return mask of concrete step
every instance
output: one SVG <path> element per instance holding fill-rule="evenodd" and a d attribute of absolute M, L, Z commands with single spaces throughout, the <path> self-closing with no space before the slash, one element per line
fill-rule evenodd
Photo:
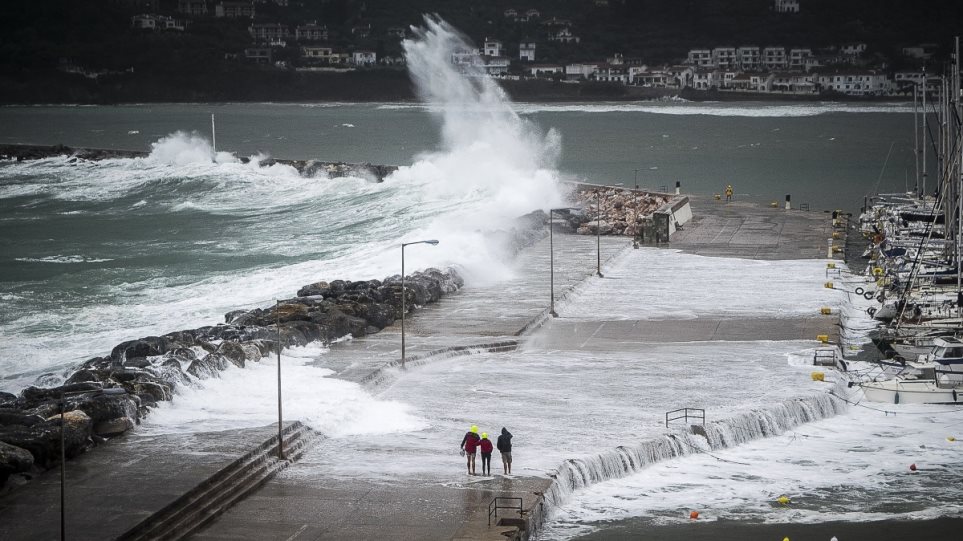
<path fill-rule="evenodd" d="M 183 539 L 194 533 L 259 487 L 277 473 L 301 457 L 305 451 L 318 437 L 315 432 L 296 420 L 282 429 L 282 445 L 285 452 L 285 460 L 278 459 L 278 436 L 274 435 L 250 451 L 228 465 L 164 508 L 143 520 L 118 538 L 123 541 L 166 540 Z"/>

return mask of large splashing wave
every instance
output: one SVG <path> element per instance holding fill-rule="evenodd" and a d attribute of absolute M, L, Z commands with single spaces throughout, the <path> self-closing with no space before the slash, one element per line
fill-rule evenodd
<path fill-rule="evenodd" d="M 506 227 L 510 220 L 536 209 L 546 210 L 563 202 L 555 165 L 559 157 L 560 139 L 553 129 L 544 134 L 533 124 L 517 115 L 503 90 L 476 63 L 457 65 L 452 62 L 453 54 L 475 50 L 471 43 L 447 22 L 434 17 L 426 17 L 424 26 L 413 28 L 415 38 L 403 42 L 410 72 L 418 93 L 440 125 L 442 138 L 442 149 L 421 154 L 413 165 L 401 168 L 387 181 L 419 184 L 429 192 L 424 195 L 467 203 L 457 211 L 441 215 L 424 230 L 416 233 L 445 237 L 466 260 L 459 260 L 471 273 L 474 263 L 490 265 L 491 256 L 481 253 L 496 248 L 488 245 L 481 252 L 475 232 Z"/>

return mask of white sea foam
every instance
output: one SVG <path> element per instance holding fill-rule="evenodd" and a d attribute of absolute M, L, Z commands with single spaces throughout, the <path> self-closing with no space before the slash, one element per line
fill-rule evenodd
<path fill-rule="evenodd" d="M 290 419 L 298 419 L 328 436 L 337 438 L 354 435 L 385 434 L 421 430 L 426 426 L 425 421 L 412 413 L 413 408 L 401 402 L 375 399 L 357 384 L 330 377 L 331 371 L 306 364 L 322 353 L 322 347 L 312 346 L 285 349 L 282 355 L 283 412 Z M 153 433 L 188 432 L 195 430 L 225 430 L 266 425 L 277 421 L 277 387 L 265 383 L 277 381 L 277 362 L 275 356 L 269 356 L 256 363 L 248 363 L 245 368 L 230 367 L 217 377 L 198 381 L 196 387 L 182 387 L 171 403 L 163 403 L 153 411 L 145 424 L 146 432 Z"/>
<path fill-rule="evenodd" d="M 426 16 L 424 27 L 414 29 L 416 38 L 403 42 L 410 72 L 422 100 L 433 105 L 430 110 L 440 123 L 443 149 L 420 155 L 412 166 L 401 168 L 385 181 L 417 186 L 419 199 L 441 199 L 452 205 L 452 211 L 441 213 L 433 223 L 410 234 L 405 239 L 435 237 L 443 241 L 439 253 L 464 265 L 477 276 L 498 274 L 494 247 L 487 246 L 478 232 L 506 227 L 511 219 L 534 210 L 561 206 L 563 201 L 555 167 L 559 151 L 559 137 L 553 130 L 543 133 L 535 126 L 517 115 L 502 89 L 477 66 L 466 66 L 461 71 L 451 61 L 452 54 L 473 48 L 461 34 L 443 20 Z"/>
<path fill-rule="evenodd" d="M 16 261 L 38 263 L 70 264 L 87 263 L 98 263 L 112 261 L 114 260 L 110 258 L 97 258 L 78 255 L 57 255 L 53 256 L 48 256 L 37 258 L 15 258 Z"/>
<path fill-rule="evenodd" d="M 912 105 L 901 103 L 869 104 L 851 104 L 827 102 L 800 104 L 756 103 L 749 104 L 738 102 L 733 103 L 652 101 L 636 102 L 570 103 L 521 103 L 512 105 L 516 113 L 526 115 L 558 112 L 600 114 L 611 113 L 642 113 L 672 115 L 698 115 L 732 117 L 805 117 L 836 113 L 851 113 L 855 114 L 876 113 L 912 113 Z M 420 109 L 435 112 L 440 111 L 443 107 L 433 104 L 381 104 L 378 109 L 391 110 Z M 482 106 L 475 105 L 464 109 L 482 113 L 487 110 Z"/>
<path fill-rule="evenodd" d="M 149 158 L 159 162 L 171 165 L 183 165 L 197 163 L 209 163 L 214 161 L 214 151 L 209 141 L 205 138 L 196 133 L 189 134 L 184 132 L 177 132 L 152 144 L 152 150 Z"/>

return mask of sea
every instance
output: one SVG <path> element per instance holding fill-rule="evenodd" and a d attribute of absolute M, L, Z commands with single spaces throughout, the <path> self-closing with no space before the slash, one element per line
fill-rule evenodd
<path fill-rule="evenodd" d="M 531 211 L 563 205 L 566 180 L 610 185 L 714 195 L 731 183 L 737 200 L 805 206 L 811 212 L 856 212 L 872 194 L 919 190 L 912 103 L 695 103 L 678 100 L 606 103 L 511 103 L 492 78 L 453 71 L 448 60 L 458 35 L 441 22 L 431 22 L 405 47 L 421 103 L 229 103 L 0 106 L 0 143 L 143 150 L 148 157 L 84 162 L 64 156 L 21 162 L 0 160 L 0 390 L 15 393 L 30 385 L 56 385 L 81 361 L 107 353 L 120 341 L 221 322 L 229 310 L 266 306 L 319 279 L 378 279 L 397 273 L 399 243 L 439 237 L 437 249 L 409 251 L 409 269 L 458 265 L 470 284 L 500 280 L 498 251 L 479 236 Z M 630 521 L 659 524 L 686 521 L 690 507 L 712 517 L 769 521 L 870 520 L 884 516 L 919 518 L 962 514 L 957 491 L 949 504 L 931 495 L 962 473 L 951 436 L 963 426 L 960 415 L 922 407 L 892 419 L 858 408 L 848 415 L 800 427 L 780 437 L 707 455 L 666 460 L 643 474 L 596 485 L 571 494 L 549 524 L 548 539 L 567 539 Z M 437 428 L 430 406 L 446 393 L 428 392 L 432 381 L 457 397 L 458 376 L 441 365 L 380 398 L 326 377 L 327 402 L 318 428 L 340 439 Z M 231 370 L 207 389 L 191 388 L 146 424 L 152 430 L 214 429 L 244 419 L 244 411 L 218 411 L 214 405 L 241 389 L 253 396 L 267 388 L 252 376 L 268 366 Z M 386 179 L 308 177 L 269 158 L 398 165 Z M 732 360 L 757 368 L 775 357 L 779 366 L 765 382 L 782 386 L 793 357 L 810 344 L 745 342 L 731 352 Z M 895 477 L 924 445 L 934 450 L 937 475 L 915 478 L 908 487 L 916 502 L 897 494 Z M 308 364 L 325 349 L 308 347 L 285 352 L 305 381 L 328 375 Z M 572 361 L 594 365 L 599 383 L 609 380 L 618 362 L 577 354 Z M 773 511 L 773 497 L 787 492 L 812 495 L 807 506 Z M 520 378 L 518 367 L 491 358 L 484 365 L 494 378 Z M 697 345 L 682 345 L 659 353 L 668 360 L 711 355 Z M 723 304 L 708 289 L 701 297 L 706 313 L 723 313 Z M 767 388 L 765 393 L 746 392 L 747 404 L 766 405 L 779 393 Z M 862 490 L 880 499 L 877 507 L 860 510 Z M 743 261 L 717 263 L 737 275 L 748 272 Z M 554 359 L 531 352 L 532 367 L 546 367 Z M 692 261 L 666 254 L 671 264 L 692 269 Z M 624 272 L 645 276 L 647 269 L 629 266 Z M 636 306 L 624 303 L 625 317 L 635 317 Z M 302 392 L 305 401 L 318 394 L 315 386 Z M 580 443 L 610 441 L 586 434 Z M 818 280 L 822 267 L 804 271 Z M 835 473 L 830 483 L 822 475 L 827 467 Z"/>

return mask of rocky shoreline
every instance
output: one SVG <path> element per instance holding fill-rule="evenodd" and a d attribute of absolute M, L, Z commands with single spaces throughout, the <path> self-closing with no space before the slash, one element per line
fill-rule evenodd
<path fill-rule="evenodd" d="M 318 342 L 327 344 L 347 336 L 360 337 L 378 332 L 401 318 L 402 293 L 407 312 L 434 302 L 462 287 L 464 282 L 456 269 L 429 269 L 406 276 L 403 294 L 399 274 L 380 280 L 355 281 L 345 280 L 321 281 L 303 286 L 294 297 L 273 306 L 226 313 L 225 323 L 135 339 L 118 344 L 106 355 L 90 359 L 66 374 L 62 385 L 49 388 L 31 386 L 16 395 L 0 391 L 0 489 L 13 477 L 22 484 L 36 471 L 54 467 L 61 462 L 61 412 L 63 421 L 64 456 L 73 458 L 99 443 L 133 429 L 160 402 L 172 400 L 178 388 L 211 378 L 230 366 L 244 367 L 284 348 Z M 579 208 L 556 212 L 551 227 L 561 232 L 597 234 L 597 203 L 601 200 L 601 233 L 636 236 L 646 217 L 673 197 L 619 188 L 573 185 L 569 196 Z M 78 160 L 146 157 L 147 152 L 138 151 L 74 148 L 62 146 L 0 145 L 0 155 L 8 159 L 27 160 L 66 155 Z M 546 212 L 536 211 L 517 219 L 510 230 L 491 231 L 487 236 L 505 249 L 502 257 L 509 258 L 548 234 Z M 395 169 L 390 166 L 324 163 L 307 160 L 277 161 L 295 166 L 301 173 L 312 176 L 322 169 L 327 176 L 367 174 L 380 180 Z"/>
<path fill-rule="evenodd" d="M 145 158 L 151 154 L 147 151 L 72 147 L 61 145 L 36 145 L 2 144 L 0 148 L 0 160 L 26 161 L 61 156 L 69 156 L 72 161 L 96 161 L 110 159 L 122 159 Z M 388 176 L 397 170 L 398 166 L 363 163 L 331 162 L 316 160 L 288 160 L 268 158 L 260 161 L 259 165 L 266 166 L 277 164 L 284 164 L 295 168 L 302 176 L 313 177 L 321 174 L 329 178 L 348 177 L 359 177 L 381 182 Z M 241 163 L 247 163 L 251 160 L 246 157 L 238 158 Z"/>
<path fill-rule="evenodd" d="M 61 406 L 63 410 L 64 455 L 71 459 L 93 446 L 134 428 L 159 402 L 171 400 L 178 387 L 196 385 L 197 381 L 214 377 L 231 365 L 243 368 L 246 363 L 257 362 L 283 348 L 316 342 L 328 343 L 349 335 L 359 337 L 378 332 L 400 318 L 403 294 L 407 314 L 461 288 L 464 282 L 455 269 L 429 269 L 406 276 L 403 293 L 400 274 L 380 280 L 319 282 L 303 286 L 294 298 L 283 300 L 277 306 L 229 312 L 225 317 L 226 323 L 126 341 L 114 347 L 108 355 L 92 358 L 70 373 L 62 385 L 50 388 L 28 387 L 16 395 L 0 392 L 0 488 L 14 475 L 22 482 L 30 478 L 32 471 L 51 468 L 59 464 L 61 451 Z"/>

